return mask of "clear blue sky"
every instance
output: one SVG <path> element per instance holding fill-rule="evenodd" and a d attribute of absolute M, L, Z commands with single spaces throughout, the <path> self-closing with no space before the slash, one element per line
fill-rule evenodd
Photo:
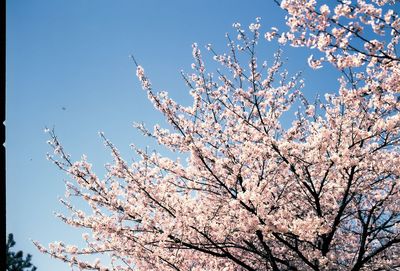
<path fill-rule="evenodd" d="M 43 131 L 45 126 L 56 128 L 56 132 L 73 158 L 77 159 L 85 153 L 100 171 L 104 163 L 111 160 L 109 153 L 104 147 L 97 133 L 102 130 L 119 148 L 127 160 L 132 155 L 128 144 L 133 143 L 141 147 L 149 143 L 132 127 L 132 123 L 143 121 L 151 125 L 162 121 L 146 98 L 137 81 L 133 64 L 128 57 L 132 52 L 144 67 L 156 89 L 169 91 L 173 97 L 183 100 L 187 99 L 187 90 L 179 75 L 181 68 L 190 72 L 191 56 L 191 43 L 196 42 L 202 46 L 211 43 L 221 50 L 225 49 L 225 32 L 233 32 L 232 23 L 237 22 L 247 25 L 260 15 L 262 19 L 262 33 L 272 26 L 283 26 L 285 14 L 271 0 L 243 1 L 208 1 L 117 0 L 8 0 L 7 5 L 7 57 L 6 124 L 7 232 L 14 233 L 18 248 L 33 255 L 33 263 L 41 270 L 71 270 L 67 265 L 37 252 L 29 239 L 39 240 L 44 244 L 57 240 L 73 241 L 80 240 L 81 232 L 66 226 L 53 215 L 53 211 L 63 211 L 57 197 L 64 194 L 63 179 L 68 178 L 46 160 L 44 155 L 51 150 L 46 143 L 47 137 Z M 306 54 L 301 50 L 287 50 L 289 68 L 294 71 L 303 70 L 307 85 L 308 94 L 313 97 L 316 92 L 334 91 L 335 77 L 325 70 L 309 76 L 311 71 L 306 64 Z M 262 55 L 271 56 L 274 50 L 266 46 L 259 49 Z"/>

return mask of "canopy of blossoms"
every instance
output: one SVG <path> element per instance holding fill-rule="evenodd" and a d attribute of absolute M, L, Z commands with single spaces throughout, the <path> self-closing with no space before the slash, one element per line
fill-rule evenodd
<path fill-rule="evenodd" d="M 85 229 L 88 233 L 83 236 L 87 246 L 82 248 L 57 242 L 47 248 L 35 242 L 40 250 L 84 270 L 374 270 L 398 270 L 400 266 L 400 113 L 400 60 L 397 54 L 400 30 L 399 5 L 393 1 L 342 1 L 284 0 L 278 3 L 287 13 L 288 31 L 271 30 L 262 35 L 259 18 L 245 31 L 239 23 L 233 24 L 238 34 L 236 39 L 228 37 L 228 54 L 218 54 L 210 44 L 207 48 L 221 66 L 215 75 L 207 71 L 198 44 L 193 45 L 193 73 L 181 73 L 193 98 L 192 106 L 183 106 L 168 97 L 168 92 L 155 92 L 142 67 L 137 62 L 137 75 L 151 103 L 163 114 L 171 129 L 156 126 L 152 129 L 137 125 L 142 132 L 173 152 L 187 156 L 187 160 L 167 158 L 156 152 L 150 153 L 133 146 L 139 158 L 133 164 L 124 160 L 115 146 L 101 133 L 105 143 L 111 150 L 114 162 L 106 166 L 107 175 L 100 178 L 85 157 L 75 163 L 66 152 L 53 131 L 49 131 L 54 154 L 48 158 L 72 178 L 67 185 L 67 197 L 61 201 L 70 210 L 71 216 L 58 215 L 66 224 Z M 303 81 L 297 74 L 291 75 L 282 68 L 281 51 L 276 52 L 274 63 L 262 65 L 256 57 L 256 49 L 264 39 L 298 47 L 309 47 L 317 57 L 310 55 L 309 64 L 313 69 L 331 64 L 342 73 L 338 92 L 310 102 L 302 94 Z M 111 265 L 88 261 L 85 256 L 105 253 L 110 256 Z M 73 206 L 71 196 L 77 196 L 89 205 L 91 212 L 85 212 Z M 294 113 L 291 124 L 283 123 L 282 116 Z"/>

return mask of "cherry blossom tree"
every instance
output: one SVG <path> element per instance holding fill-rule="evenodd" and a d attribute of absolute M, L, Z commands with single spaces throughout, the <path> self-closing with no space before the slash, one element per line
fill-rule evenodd
<path fill-rule="evenodd" d="M 104 135 L 100 134 L 113 156 L 113 162 L 106 165 L 107 173 L 104 178 L 97 177 L 86 157 L 75 163 L 61 145 L 54 131 L 49 131 L 54 154 L 48 158 L 72 178 L 67 184 L 67 196 L 60 201 L 70 210 L 71 216 L 57 214 L 66 224 L 88 230 L 83 236 L 87 246 L 82 248 L 56 241 L 47 248 L 35 242 L 40 250 L 84 270 L 360 270 L 398 270 L 400 266 L 400 101 L 400 60 L 396 52 L 399 40 L 400 22 L 394 1 L 330 1 L 326 5 L 312 0 L 283 0 L 279 5 L 287 11 L 288 32 L 280 32 L 276 27 L 265 33 L 265 39 L 297 46 L 314 48 L 321 58 L 309 57 L 310 67 L 318 68 L 325 62 L 341 71 L 340 86 L 336 94 L 328 94 L 309 103 L 302 93 L 303 82 L 299 74 L 291 75 L 283 69 L 280 50 L 270 65 L 259 63 L 255 53 L 262 40 L 259 18 L 246 31 L 236 22 L 237 39 L 227 35 L 229 53 L 219 55 L 210 44 L 206 47 L 221 66 L 214 74 L 207 71 L 198 44 L 193 45 L 193 73 L 181 73 L 194 100 L 191 106 L 182 105 L 170 98 L 166 92 L 155 92 L 143 68 L 133 59 L 137 67 L 137 75 L 150 101 L 169 123 L 168 129 L 157 126 L 150 130 L 141 124 L 136 125 L 138 129 L 182 158 L 173 159 L 132 146 L 138 157 L 132 164 L 123 159 L 118 150 Z M 90 262 L 84 256 L 107 253 L 111 260 L 110 266 L 98 260 Z M 83 211 L 73 205 L 71 195 L 87 203 L 90 211 Z M 289 116 L 293 116 L 291 123 L 283 123 Z"/>

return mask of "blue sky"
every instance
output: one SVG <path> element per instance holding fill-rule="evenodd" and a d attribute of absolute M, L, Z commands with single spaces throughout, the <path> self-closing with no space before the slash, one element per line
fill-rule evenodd
<path fill-rule="evenodd" d="M 183 101 L 188 101 L 188 91 L 178 74 L 181 69 L 190 72 L 191 56 L 191 44 L 196 41 L 202 48 L 209 42 L 221 51 L 225 49 L 225 32 L 233 32 L 232 23 L 239 22 L 246 26 L 258 16 L 262 18 L 262 34 L 272 26 L 283 27 L 285 14 L 271 1 L 260 0 L 254 1 L 200 1 L 74 0 L 11 0 L 7 2 L 6 121 L 7 232 L 14 233 L 18 248 L 33 255 L 33 263 L 41 270 L 71 270 L 67 265 L 37 252 L 29 239 L 39 240 L 44 244 L 57 240 L 80 241 L 81 232 L 74 228 L 70 228 L 54 217 L 53 212 L 63 210 L 57 199 L 65 193 L 63 180 L 67 177 L 44 158 L 50 150 L 46 142 L 48 138 L 43 131 L 46 126 L 56 128 L 56 132 L 66 148 L 75 160 L 85 153 L 99 171 L 111 157 L 98 136 L 98 131 L 104 131 L 106 135 L 120 150 L 127 160 L 132 154 L 128 145 L 133 142 L 140 147 L 150 143 L 131 127 L 133 122 L 145 122 L 150 125 L 164 122 L 148 101 L 136 78 L 134 65 L 127 56 L 133 53 L 145 69 L 156 89 L 169 91 L 171 96 Z M 288 58 L 288 68 L 293 71 L 303 70 L 306 81 L 307 95 L 314 96 L 317 92 L 334 91 L 335 76 L 325 70 L 313 74 L 306 64 L 307 55 L 303 49 L 288 49 L 285 54 Z M 271 57 L 276 47 L 263 44 L 259 50 L 262 55 Z"/>

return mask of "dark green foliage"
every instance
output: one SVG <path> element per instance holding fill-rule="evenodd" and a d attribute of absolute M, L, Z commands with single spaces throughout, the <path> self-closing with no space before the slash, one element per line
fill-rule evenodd
<path fill-rule="evenodd" d="M 6 244 L 6 271 L 35 271 L 36 267 L 30 262 L 32 257 L 29 253 L 24 260 L 23 256 L 23 252 L 21 251 L 16 252 L 12 252 L 11 249 L 15 244 L 14 237 L 13 239 L 13 234 L 10 233 L 8 236 L 8 240 Z"/>

